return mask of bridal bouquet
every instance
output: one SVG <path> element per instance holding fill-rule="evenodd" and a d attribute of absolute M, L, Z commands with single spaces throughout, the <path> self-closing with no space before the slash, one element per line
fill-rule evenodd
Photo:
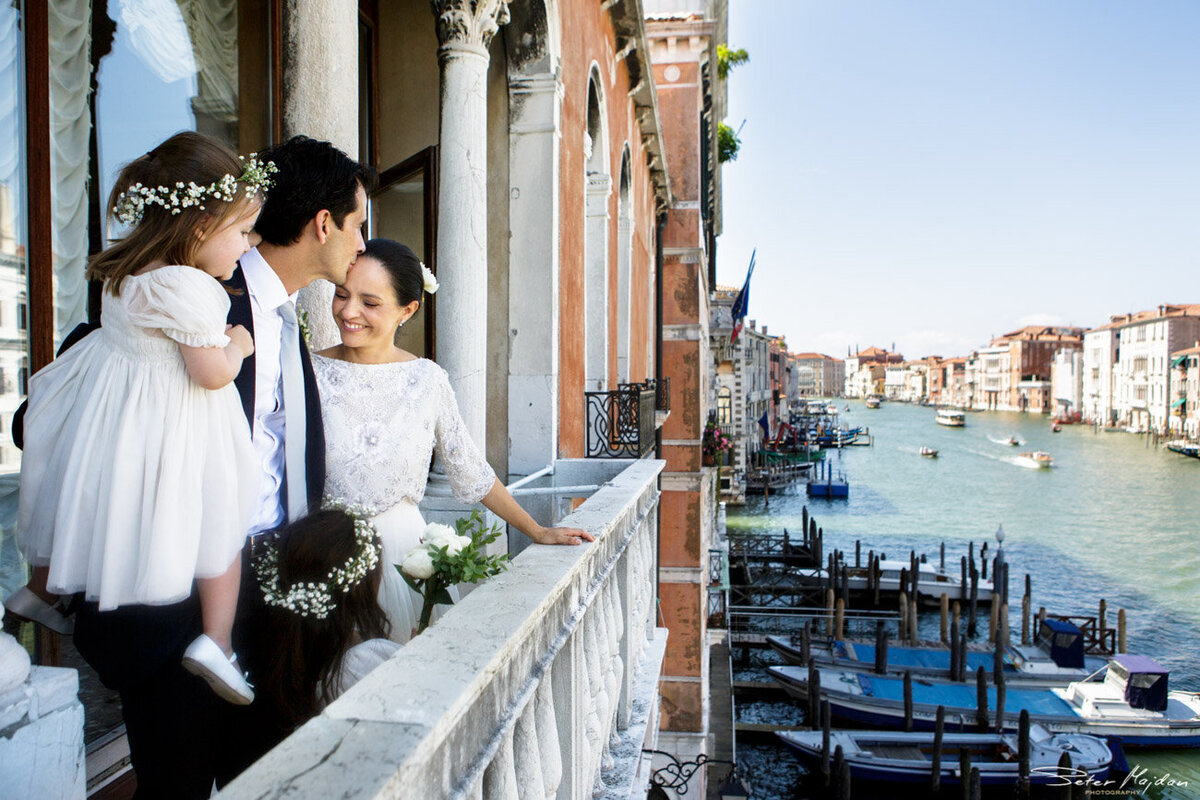
<path fill-rule="evenodd" d="M 448 588 L 460 582 L 475 583 L 498 574 L 506 569 L 509 558 L 507 554 L 487 555 L 486 547 L 501 535 L 502 529 L 498 524 L 488 528 L 483 515 L 475 509 L 468 518 L 457 520 L 454 528 L 444 524 L 429 523 L 423 531 L 420 544 L 411 549 L 397 568 L 408 585 L 423 597 L 423 604 L 416 633 L 424 631 L 429 624 L 434 606 L 438 604 L 453 604 Z"/>

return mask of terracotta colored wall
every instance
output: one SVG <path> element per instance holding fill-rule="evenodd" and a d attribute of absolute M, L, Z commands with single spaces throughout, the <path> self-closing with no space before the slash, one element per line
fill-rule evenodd
<path fill-rule="evenodd" d="M 701 564 L 700 540 L 701 520 L 701 500 L 698 492 L 678 491 L 664 491 L 660 498 L 660 514 L 661 540 L 659 557 L 661 567 L 695 567 Z"/>
<path fill-rule="evenodd" d="M 560 168 L 560 218 L 559 457 L 584 456 L 584 409 L 583 394 L 585 374 L 584 265 L 585 162 L 582 147 L 587 125 L 588 80 L 593 62 L 598 64 L 609 172 L 614 185 L 609 200 L 608 282 L 609 290 L 609 375 L 617 377 L 617 271 L 619 186 L 622 155 L 627 144 L 630 152 L 630 197 L 633 219 L 631 268 L 630 347 L 630 379 L 637 381 L 650 375 L 647 354 L 654 335 L 651 276 L 654 256 L 655 203 L 647 160 L 629 95 L 630 83 L 626 62 L 616 60 L 614 42 L 615 35 L 608 12 L 590 0 L 568 0 L 560 5 L 562 33 L 562 142 Z"/>

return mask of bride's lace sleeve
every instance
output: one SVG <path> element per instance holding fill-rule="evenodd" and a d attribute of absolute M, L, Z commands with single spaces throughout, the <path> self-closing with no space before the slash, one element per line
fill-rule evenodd
<path fill-rule="evenodd" d="M 494 471 L 480 453 L 470 436 L 459 412 L 457 402 L 445 371 L 439 368 L 437 372 L 440 408 L 435 429 L 436 449 L 456 499 L 463 503 L 472 504 L 479 502 L 491 489 L 497 479 Z"/>

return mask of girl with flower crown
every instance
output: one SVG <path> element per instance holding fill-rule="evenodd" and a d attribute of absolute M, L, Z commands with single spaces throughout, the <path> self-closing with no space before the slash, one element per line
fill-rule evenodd
<path fill-rule="evenodd" d="M 385 563 L 398 565 L 418 542 L 425 525 L 417 505 L 425 494 L 431 457 L 436 452 L 457 500 L 468 504 L 481 503 L 537 543 L 577 545 L 594 538 L 582 529 L 540 526 L 512 497 L 469 437 L 445 370 L 433 361 L 417 357 L 395 346 L 395 331 L 418 311 L 425 293 L 437 291 L 437 281 L 407 246 L 387 239 L 373 239 L 351 267 L 345 282 L 336 288 L 331 310 L 343 341 L 313 357 L 320 392 L 326 440 L 326 494 L 370 508 L 383 543 Z M 406 642 L 417 625 L 422 598 L 406 585 L 395 569 L 385 569 L 379 597 L 391 623 L 393 641 Z"/>
<path fill-rule="evenodd" d="M 89 262 L 88 279 L 103 281 L 102 326 L 30 378 L 17 529 L 20 544 L 36 575 L 17 601 L 41 620 L 54 612 L 45 606 L 57 594 L 81 593 L 102 612 L 124 606 L 173 604 L 188 598 L 196 585 L 204 631 L 183 653 L 184 667 L 204 678 L 224 700 L 247 705 L 254 695 L 237 665 L 230 641 L 240 582 L 240 555 L 255 496 L 256 458 L 246 417 L 232 381 L 255 347 L 246 328 L 226 325 L 230 297 L 219 281 L 229 277 L 248 247 L 272 165 L 243 161 L 213 139 L 191 132 L 177 134 L 125 167 L 114 186 L 108 213 L 130 228 L 128 235 Z"/>
<path fill-rule="evenodd" d="M 263 630 L 271 632 L 260 641 L 262 662 L 273 666 L 257 679 L 256 694 L 276 728 L 275 738 L 281 740 L 395 652 L 400 646 L 388 639 L 389 622 L 376 597 L 385 567 L 381 558 L 382 544 L 364 509 L 333 503 L 283 528 L 264 548 L 253 564 L 263 593 Z"/>

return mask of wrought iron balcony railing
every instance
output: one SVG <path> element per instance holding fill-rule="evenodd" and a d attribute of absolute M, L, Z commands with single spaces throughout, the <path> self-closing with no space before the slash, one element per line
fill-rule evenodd
<path fill-rule="evenodd" d="M 658 389 L 653 380 L 645 383 L 622 384 L 614 391 L 585 392 L 586 444 L 586 458 L 641 458 L 652 452 L 655 445 L 655 413 L 658 402 Z"/>

